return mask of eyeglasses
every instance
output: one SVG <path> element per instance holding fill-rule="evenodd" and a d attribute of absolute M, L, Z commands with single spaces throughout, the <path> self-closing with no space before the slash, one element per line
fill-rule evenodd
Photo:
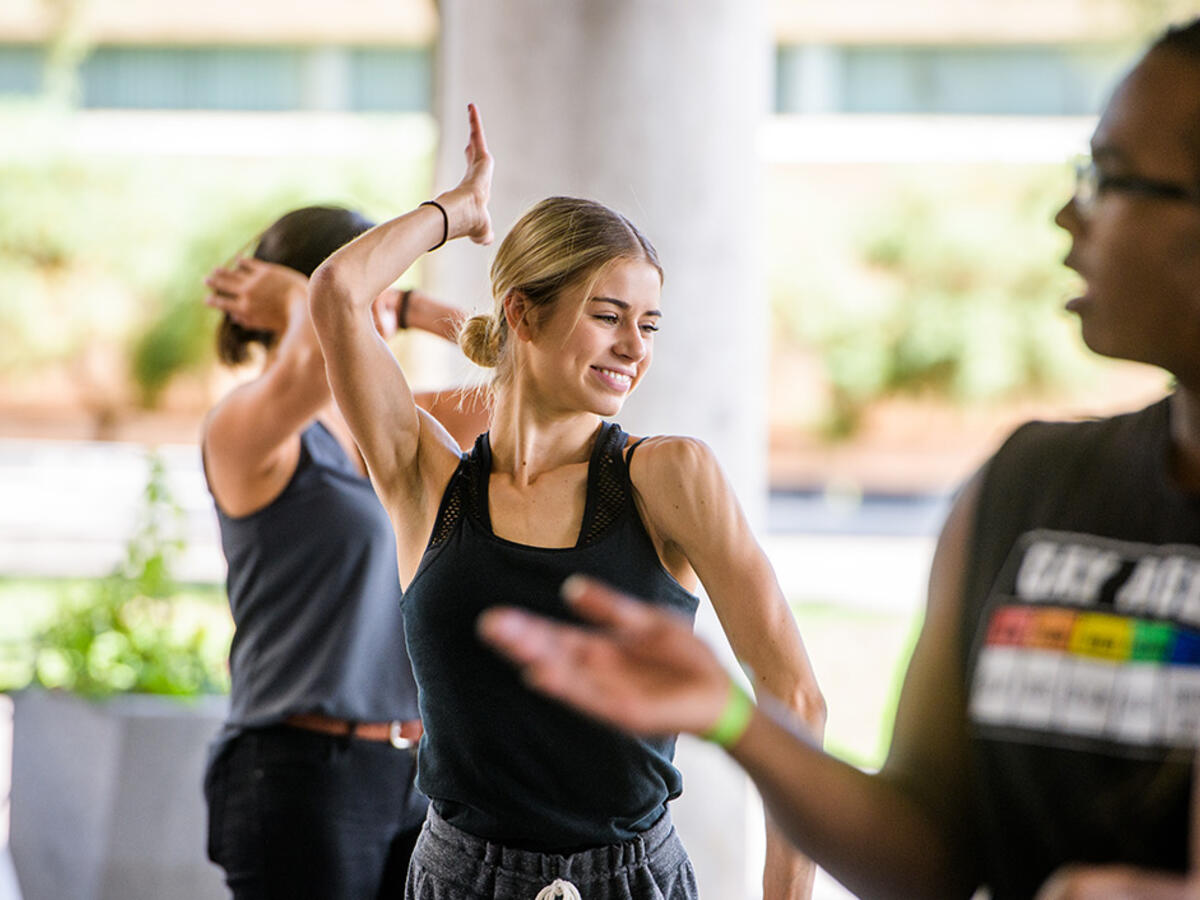
<path fill-rule="evenodd" d="M 1154 199 L 1189 202 L 1200 204 L 1200 190 L 1181 184 L 1133 175 L 1111 175 L 1100 171 L 1092 157 L 1086 156 L 1075 161 L 1076 184 L 1073 202 L 1080 214 L 1085 216 L 1092 213 L 1099 199 L 1107 192 L 1117 192 Z"/>

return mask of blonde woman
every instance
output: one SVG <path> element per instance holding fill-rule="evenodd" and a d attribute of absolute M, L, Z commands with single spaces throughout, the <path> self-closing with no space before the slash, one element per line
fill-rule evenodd
<path fill-rule="evenodd" d="M 673 762 L 674 736 L 634 738 L 588 720 L 526 689 L 515 670 L 480 642 L 474 627 L 480 611 L 502 602 L 565 618 L 558 587 L 574 571 L 600 576 L 660 607 L 691 617 L 702 582 L 739 657 L 755 672 L 756 686 L 785 699 L 815 732 L 823 727 L 823 704 L 796 627 L 771 570 L 710 450 L 698 441 L 679 437 L 633 438 L 609 421 L 648 372 L 660 319 L 662 272 L 653 246 L 626 218 L 592 201 L 552 197 L 525 213 L 502 243 L 492 266 L 493 312 L 467 320 L 459 342 L 470 359 L 493 369 L 491 430 L 464 456 L 437 421 L 417 407 L 401 370 L 371 325 L 370 302 L 427 250 L 463 236 L 483 245 L 493 240 L 488 207 L 492 167 L 477 109 L 471 106 L 466 175 L 456 187 L 408 213 L 370 230 L 330 258 L 314 273 L 309 300 L 334 395 L 352 430 L 395 528 L 405 599 L 405 626 L 426 730 L 420 748 L 419 784 L 433 802 L 408 875 L 409 900 L 554 896 L 695 898 L 692 868 L 670 822 L 666 804 L 683 789 Z M 766 898 L 800 897 L 810 890 L 811 870 L 771 836 L 765 880 Z"/>

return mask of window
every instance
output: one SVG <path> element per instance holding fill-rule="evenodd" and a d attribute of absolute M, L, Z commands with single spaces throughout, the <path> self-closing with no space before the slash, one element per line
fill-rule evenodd
<path fill-rule="evenodd" d="M 776 71 L 777 112 L 872 113 L 1007 115 L 1095 115 L 1126 56 L 1120 48 L 1078 46 L 871 46 L 792 46 L 779 48 Z"/>

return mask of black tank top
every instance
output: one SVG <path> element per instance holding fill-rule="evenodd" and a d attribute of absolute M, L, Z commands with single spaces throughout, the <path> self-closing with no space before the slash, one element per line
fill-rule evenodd
<path fill-rule="evenodd" d="M 969 563 L 962 631 L 975 771 L 979 875 L 998 898 L 1030 897 L 1053 870 L 1066 863 L 1121 863 L 1183 872 L 1186 867 L 1193 757 L 1200 737 L 1200 499 L 1178 489 L 1169 476 L 1169 403 L 1165 400 L 1143 411 L 1104 420 L 1074 423 L 1032 423 L 1015 432 L 985 469 Z"/>
<path fill-rule="evenodd" d="M 512 666 L 479 641 L 474 627 L 480 612 L 495 605 L 514 605 L 562 620 L 574 619 L 558 594 L 562 581 L 575 572 L 598 577 L 633 595 L 693 617 L 698 603 L 663 567 L 636 510 L 624 452 L 627 436 L 616 424 L 602 423 L 589 461 L 585 509 L 577 544 L 569 548 L 539 548 L 498 538 L 492 531 L 487 503 L 491 458 L 487 434 L 482 434 L 448 483 L 428 546 L 404 599 L 408 644 L 420 692 L 420 707 L 426 730 L 420 746 L 418 784 L 444 818 L 465 831 L 509 846 L 546 852 L 563 852 L 627 840 L 654 824 L 683 786 L 673 763 L 675 736 L 639 740 L 608 728 L 524 687 Z"/>

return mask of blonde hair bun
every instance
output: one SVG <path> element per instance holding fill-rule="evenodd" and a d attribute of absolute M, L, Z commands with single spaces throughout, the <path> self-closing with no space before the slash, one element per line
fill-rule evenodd
<path fill-rule="evenodd" d="M 476 315 L 467 319 L 459 332 L 458 341 L 460 347 L 469 360 L 477 365 L 487 368 L 494 368 L 500 361 L 502 345 L 502 326 L 498 327 L 494 315 Z"/>

